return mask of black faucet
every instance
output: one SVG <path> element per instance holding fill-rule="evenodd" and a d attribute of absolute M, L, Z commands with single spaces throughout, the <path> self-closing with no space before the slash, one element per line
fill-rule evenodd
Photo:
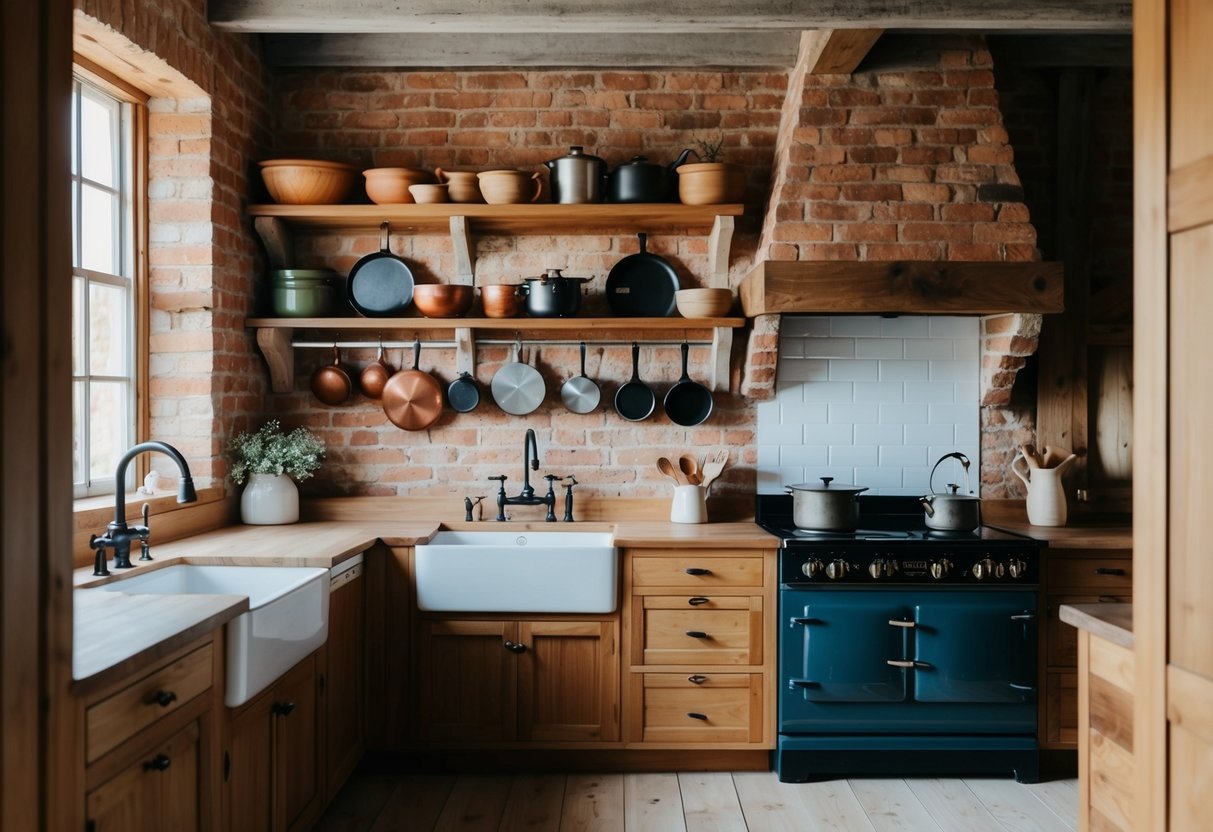
<path fill-rule="evenodd" d="M 508 497 L 505 492 L 504 483 L 507 478 L 503 475 L 488 479 L 501 482 L 497 495 L 498 514 L 495 520 L 506 521 L 505 505 L 547 505 L 547 513 L 545 518 L 546 522 L 556 522 L 554 509 L 556 502 L 553 481 L 559 478 L 548 474 L 548 491 L 544 497 L 536 497 L 535 492 L 529 481 L 529 471 L 539 469 L 539 464 L 536 436 L 533 429 L 527 429 L 524 438 L 524 485 L 519 495 L 515 497 Z"/>
<path fill-rule="evenodd" d="M 181 473 L 178 488 L 177 503 L 196 502 L 197 496 L 187 462 L 179 451 L 172 446 L 160 441 L 149 441 L 136 445 L 127 451 L 118 462 L 115 477 L 115 519 L 108 524 L 105 534 L 90 537 L 90 547 L 96 550 L 94 576 L 104 576 L 110 574 L 106 562 L 108 548 L 113 548 L 115 569 L 131 568 L 130 553 L 132 541 L 139 540 L 143 545 L 143 554 L 139 560 L 152 560 L 146 551 L 149 534 L 146 505 L 143 512 L 144 525 L 128 526 L 125 520 L 125 483 L 127 466 L 141 452 L 158 451 L 167 455 L 176 463 Z"/>

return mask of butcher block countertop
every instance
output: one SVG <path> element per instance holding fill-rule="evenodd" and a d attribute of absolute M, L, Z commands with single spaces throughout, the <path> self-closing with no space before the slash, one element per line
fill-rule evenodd
<path fill-rule="evenodd" d="M 1037 526 L 1028 522 L 1022 501 L 1003 501 L 985 500 L 982 506 L 982 518 L 985 525 L 1047 542 L 1051 549 L 1083 549 L 1124 550 L 1127 556 L 1132 550 L 1132 527 L 1129 519 L 1089 520 L 1072 517 L 1069 525 L 1062 527 Z"/>
<path fill-rule="evenodd" d="M 1131 650 L 1134 642 L 1132 624 L 1132 604 L 1099 603 L 1101 604 L 1062 605 L 1059 610 L 1059 620 Z"/>

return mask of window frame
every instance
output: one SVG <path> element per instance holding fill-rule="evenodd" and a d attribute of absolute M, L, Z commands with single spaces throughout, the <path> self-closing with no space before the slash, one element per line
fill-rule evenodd
<path fill-rule="evenodd" d="M 130 173 L 128 177 L 130 193 L 128 222 L 131 236 L 130 264 L 131 324 L 132 391 L 128 401 L 132 410 L 135 442 L 145 441 L 150 434 L 149 375 L 149 353 L 150 309 L 148 246 L 148 158 L 149 154 L 148 95 L 77 53 L 73 62 L 73 84 L 78 81 L 88 84 L 129 106 Z M 77 501 L 113 494 L 117 488 L 111 476 L 99 481 L 100 485 L 76 483 L 73 471 L 73 494 Z M 141 455 L 128 470 L 128 494 L 133 483 L 140 482 L 151 467 L 146 455 Z M 72 275 L 88 274 L 88 270 L 75 266 L 73 257 Z M 69 173 L 73 191 L 78 187 L 76 175 Z M 73 155 L 76 140 L 73 133 Z"/>

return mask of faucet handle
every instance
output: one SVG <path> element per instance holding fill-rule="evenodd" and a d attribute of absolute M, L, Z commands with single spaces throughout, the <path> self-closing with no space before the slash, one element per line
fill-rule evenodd
<path fill-rule="evenodd" d="M 110 543 L 109 537 L 99 537 L 94 534 L 89 537 L 89 544 L 90 548 L 96 551 L 95 561 L 94 576 L 108 576 L 112 573 L 108 570 L 107 557 L 107 547 Z"/>
<path fill-rule="evenodd" d="M 549 482 L 549 485 L 556 480 L 560 480 L 564 478 L 562 475 L 546 474 L 543 478 Z"/>
<path fill-rule="evenodd" d="M 503 484 L 509 478 L 505 475 L 489 476 L 487 479 L 491 481 L 498 481 Z"/>

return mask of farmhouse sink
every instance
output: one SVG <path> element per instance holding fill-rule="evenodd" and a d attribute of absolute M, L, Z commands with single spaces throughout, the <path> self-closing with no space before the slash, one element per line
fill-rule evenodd
<path fill-rule="evenodd" d="M 203 594 L 248 596 L 250 609 L 226 624 L 226 676 L 225 703 L 229 708 L 241 705 L 267 687 L 287 670 L 323 644 L 327 640 L 329 601 L 329 570 L 318 568 L 173 565 L 99 586 L 100 590 L 144 595 Z"/>
<path fill-rule="evenodd" d="M 427 611 L 561 613 L 608 613 L 616 610 L 619 558 L 609 533 L 573 532 L 519 531 L 439 531 L 430 543 L 415 546 L 416 590 L 419 609 Z"/>

